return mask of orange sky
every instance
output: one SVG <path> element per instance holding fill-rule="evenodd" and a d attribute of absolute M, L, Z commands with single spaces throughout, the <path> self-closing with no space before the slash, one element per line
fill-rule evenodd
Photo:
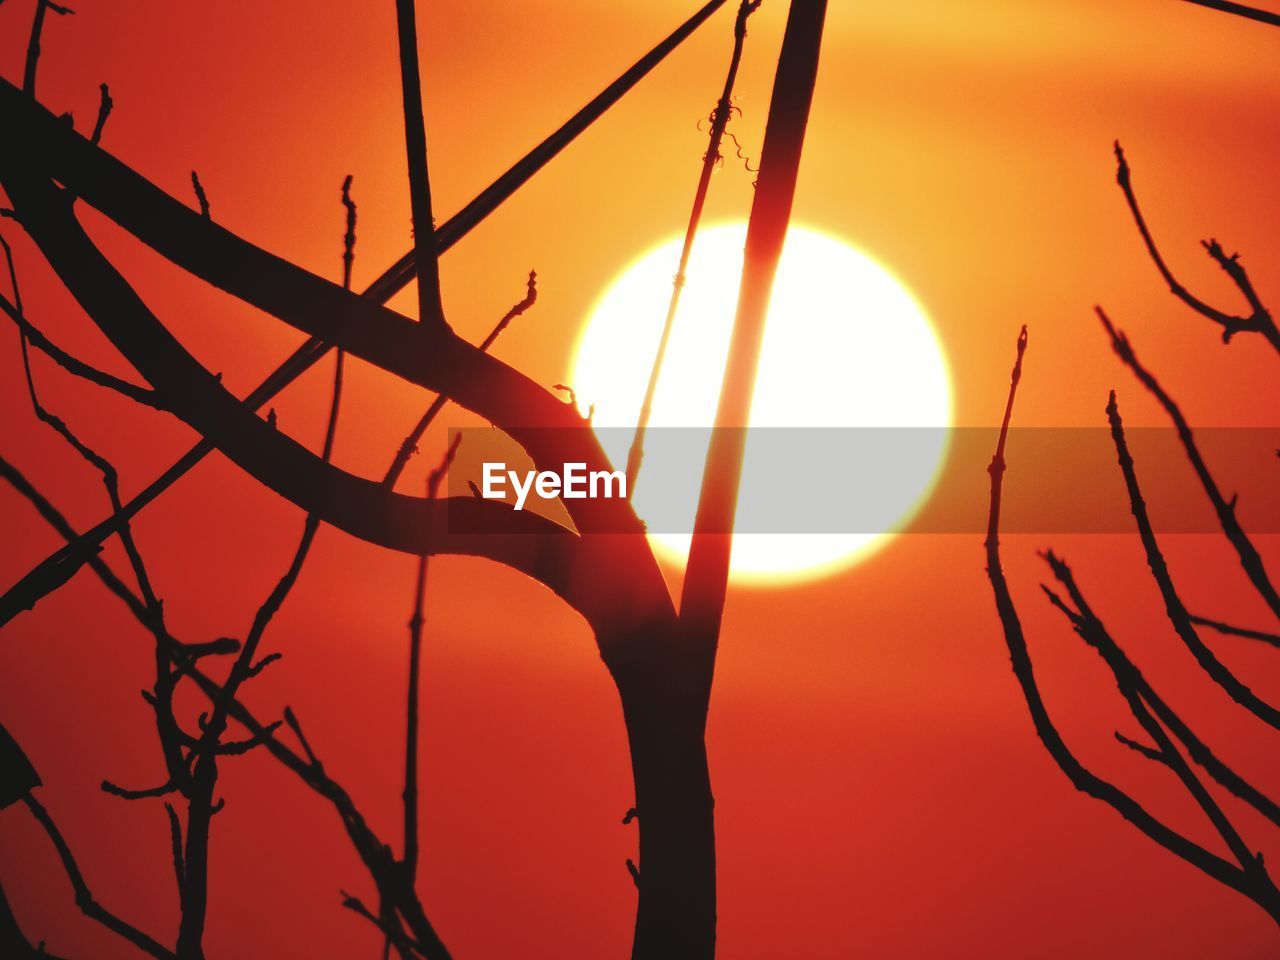
<path fill-rule="evenodd" d="M 1001 411 L 1017 326 L 1032 327 L 1018 423 L 1101 426 L 1107 388 L 1118 386 L 1128 423 L 1161 421 L 1108 349 L 1089 307 L 1104 303 L 1197 424 L 1271 424 L 1279 391 L 1265 344 L 1245 337 L 1224 349 L 1213 327 L 1173 302 L 1144 255 L 1113 180 L 1112 138 L 1124 141 L 1148 217 L 1176 271 L 1220 306 L 1237 302 L 1196 241 L 1211 235 L 1244 252 L 1266 300 L 1280 252 L 1276 230 L 1280 32 L 1167 0 L 927 0 L 890 4 L 832 3 L 794 216 L 869 251 L 909 284 L 933 317 L 951 360 L 960 423 L 990 425 Z M 1075 794 L 1034 738 L 996 622 L 978 536 L 907 535 L 840 577 L 784 590 L 734 590 L 727 609 L 709 730 L 719 836 L 722 957 L 1078 957 L 1249 958 L 1274 950 L 1275 930 L 1261 911 L 1148 843 L 1107 808 Z M 424 903 L 456 957 L 625 956 L 632 919 L 630 775 L 617 697 L 584 624 L 543 589 L 485 561 L 448 559 L 432 563 L 425 697 Z M 174 195 L 189 198 L 189 170 L 198 169 L 217 221 L 266 248 L 330 277 L 340 277 L 341 177 L 352 172 L 360 215 L 355 284 L 364 286 L 408 247 L 409 223 L 392 5 L 289 3 L 81 5 L 46 26 L 40 99 L 88 126 L 104 79 L 116 102 L 103 145 Z M 495 353 L 547 385 L 564 379 L 589 304 L 630 259 L 683 227 L 705 137 L 695 125 L 711 109 L 728 55 L 732 12 L 725 9 L 562 157 L 443 259 L 444 301 L 454 329 L 478 340 L 539 270 L 540 302 L 501 339 Z M 104 902 L 157 931 L 175 911 L 162 811 L 102 796 L 98 781 L 150 782 L 159 764 L 144 703 L 151 646 L 111 596 L 84 574 L 0 637 L 2 715 L 44 776 L 44 795 Z M 689 1 L 419 3 L 429 145 L 437 215 L 448 216 L 689 13 Z M 266 640 L 286 658 L 250 690 L 264 715 L 291 703 L 325 761 L 387 836 L 396 836 L 406 629 L 414 562 L 324 529 L 301 582 Z M 364 891 L 364 874 L 330 810 L 263 754 L 223 765 L 228 808 L 216 821 L 209 955 L 344 956 L 376 947 L 369 928 L 339 908 L 338 888 Z M 298 512 L 214 456 L 135 525 L 176 635 L 195 639 L 241 633 L 287 561 L 302 520 Z M 1008 537 L 1005 555 L 1051 706 L 1081 754 L 1205 837 L 1183 796 L 1109 739 L 1129 722 L 1107 676 L 1038 597 L 1040 536 Z M 1196 673 L 1161 615 L 1136 537 L 1053 537 L 1117 633 L 1252 772 L 1268 747 Z M 244 392 L 301 340 L 296 332 L 188 279 L 90 212 L 93 233 L 182 342 L 234 390 Z M 0 862 L 19 917 L 56 952 L 123 958 L 117 942 L 80 917 L 48 845 L 18 810 L 0 815 Z M 40 366 L 46 401 L 120 465 L 128 494 L 191 444 L 189 430 Z M 3 451 L 82 526 L 101 517 L 104 499 L 90 471 L 27 413 L 15 337 L 0 346 Z M 353 363 L 335 458 L 344 468 L 377 474 L 425 403 L 419 390 Z M 1264 626 L 1263 616 L 1218 539 L 1182 536 L 1167 544 L 1192 610 Z M 3 227 L 19 254 L 28 314 L 52 338 L 101 366 L 126 371 L 17 229 Z M 751 22 L 734 133 L 757 155 L 786 4 L 768 0 Z M 58 544 L 26 504 L 4 490 L 0 582 L 10 583 Z M 327 364 L 276 403 L 283 429 L 319 442 Z M 709 218 L 745 216 L 753 177 L 731 161 L 713 181 Z M 19 78 L 31 5 L 0 6 L 0 71 Z M 1218 641 L 1232 666 L 1267 670 L 1257 652 Z M 1033 479 L 1011 448 L 1009 487 Z M 419 489 L 420 464 L 401 489 Z"/>

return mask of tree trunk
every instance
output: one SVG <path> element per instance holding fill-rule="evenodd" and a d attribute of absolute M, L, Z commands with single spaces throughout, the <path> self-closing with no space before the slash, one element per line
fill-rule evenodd
<path fill-rule="evenodd" d="M 826 6 L 825 0 L 792 0 L 777 70 L 762 153 L 757 191 L 749 222 L 738 307 L 695 526 L 678 623 L 650 629 L 645 636 L 615 645 L 602 643 L 602 650 L 631 651 L 626 662 L 615 657 L 610 665 L 619 688 L 630 742 L 640 832 L 639 899 L 632 960 L 713 960 L 716 941 L 716 868 L 714 808 L 705 743 L 705 729 L 716 650 L 728 578 L 732 524 L 742 464 L 744 433 L 739 428 L 747 423 L 770 293 L 790 218 L 800 159 L 814 88 Z"/>
<path fill-rule="evenodd" d="M 632 955 L 633 960 L 656 958 L 713 958 L 716 932 L 716 868 L 713 801 L 705 745 L 705 698 L 668 674 L 620 687 L 632 761 L 639 832 L 639 900 Z"/>

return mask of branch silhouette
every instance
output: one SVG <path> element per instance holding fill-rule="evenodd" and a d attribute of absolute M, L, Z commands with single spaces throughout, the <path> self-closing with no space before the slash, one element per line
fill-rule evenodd
<path fill-rule="evenodd" d="M 1258 872 L 1262 865 L 1251 859 L 1246 866 L 1228 861 L 1166 825 L 1122 789 L 1093 773 L 1080 762 L 1062 738 L 1045 705 L 1036 677 L 1022 625 L 1004 573 L 1000 552 L 999 532 L 1008 434 L 1027 341 L 1025 326 L 1020 336 L 1005 411 L 996 449 L 988 469 L 991 479 L 987 537 L 985 541 L 987 571 L 1012 666 L 1032 718 L 1034 730 L 1049 754 L 1077 790 L 1105 803 L 1159 845 L 1224 884 L 1256 901 L 1280 924 L 1280 904 L 1265 887 Z M 1157 751 L 1169 764 L 1177 764 L 1180 757 L 1133 689 L 1122 690 L 1136 718 L 1157 743 Z M 1050 597 L 1075 625 L 1093 634 L 1095 620 L 1081 596 L 1074 611 L 1049 590 Z M 1066 565 L 1054 568 L 1072 585 Z"/>
<path fill-rule="evenodd" d="M 212 821 L 224 802 L 216 791 L 220 759 L 258 749 L 268 751 L 335 807 L 377 890 L 377 912 L 345 893 L 343 904 L 370 921 L 402 956 L 448 957 L 413 886 L 421 851 L 418 726 L 427 558 L 436 553 L 472 553 L 518 568 L 563 596 L 591 624 L 602 659 L 619 691 L 632 759 L 640 859 L 632 872 L 639 890 L 632 957 L 712 957 L 715 940 L 715 839 L 704 729 L 729 558 L 724 526 L 699 526 L 679 619 L 638 517 L 625 500 L 567 500 L 573 530 L 487 500 L 436 497 L 443 470 L 433 471 L 425 498 L 403 496 L 331 464 L 345 353 L 437 394 L 425 423 L 449 400 L 486 419 L 521 444 L 538 466 L 610 467 L 588 420 L 542 385 L 485 352 L 507 323 L 532 303 L 535 286 L 479 348 L 454 335 L 439 304 L 438 257 L 576 137 L 724 2 L 707 4 L 450 221 L 435 230 L 431 215 L 414 5 L 398 0 L 397 21 L 415 247 L 361 297 L 350 291 L 355 234 L 349 179 L 342 193 L 348 216 L 341 287 L 270 253 L 213 222 L 198 177 L 193 176 L 200 212 L 165 194 L 92 142 L 53 115 L 8 84 L 0 83 L 0 116 L 23 144 L 22 154 L 0 153 L 0 180 L 21 224 L 67 290 L 148 385 L 158 407 L 195 429 L 203 440 L 132 502 L 113 501 L 112 515 L 82 535 L 15 469 L 0 461 L 0 470 L 69 544 L 25 577 L 0 600 L 0 624 L 37 601 L 87 563 L 151 633 L 164 668 L 148 700 L 161 703 L 160 683 L 191 682 L 211 702 L 194 731 L 176 729 L 178 763 L 166 785 L 114 791 L 129 798 L 165 797 L 173 787 L 187 800 L 186 823 L 166 804 L 171 854 L 182 906 L 174 956 L 199 960 L 208 911 L 207 880 Z M 404 788 L 405 849 L 401 860 L 374 834 L 344 788 L 329 776 L 291 708 L 276 721 L 260 722 L 240 701 L 244 685 L 279 657 L 262 649 L 266 632 L 298 581 L 321 522 L 420 558 L 411 645 Z M 258 610 L 243 641 L 183 644 L 171 637 L 143 578 L 135 594 L 97 554 L 110 534 L 128 535 L 127 521 L 213 448 L 306 513 L 302 532 L 287 569 Z M 178 267 L 312 338 L 247 398 L 241 401 L 183 348 L 81 226 L 74 202 L 88 204 Z M 769 113 L 736 323 L 717 426 L 740 420 L 759 354 L 763 311 L 789 220 L 826 12 L 822 0 L 795 0 L 788 17 Z M 338 351 L 325 443 L 317 455 L 288 435 L 274 408 L 262 419 L 254 412 L 332 348 Z M 714 515 L 736 496 L 740 441 L 712 450 L 700 509 Z M 418 273 L 420 304 L 417 322 L 381 305 Z M 233 657 L 225 682 L 211 680 L 198 661 L 214 654 Z M 281 742 L 285 724 L 297 739 L 301 752 Z M 248 736 L 228 739 L 231 724 L 243 726 Z M 735 23 L 735 38 L 743 31 L 748 3 Z"/>
<path fill-rule="evenodd" d="M 1114 147 L 1117 164 L 1116 180 L 1122 191 L 1147 250 L 1156 267 L 1174 295 L 1197 313 L 1221 327 L 1223 342 L 1228 342 L 1239 332 L 1252 332 L 1262 334 L 1276 350 L 1280 352 L 1280 334 L 1270 313 L 1261 302 L 1248 275 L 1237 254 L 1227 255 L 1217 240 L 1202 241 L 1207 253 L 1231 279 L 1249 305 L 1251 311 L 1249 315 L 1233 315 L 1215 308 L 1192 293 L 1176 279 L 1163 258 L 1146 223 L 1132 186 L 1130 168 L 1120 143 L 1116 140 Z"/>
<path fill-rule="evenodd" d="M 707 149 L 704 156 L 676 272 L 673 278 L 671 295 L 642 401 L 635 433 L 628 453 L 626 472 L 628 497 L 633 496 L 638 474 L 644 457 L 644 444 L 655 394 L 670 337 L 678 310 L 692 248 L 700 225 L 712 174 L 721 160 L 720 148 L 734 109 L 732 103 L 733 91 L 744 50 L 747 20 L 759 7 L 762 0 L 741 0 L 735 22 L 733 47 L 723 88 L 712 112 Z"/>
<path fill-rule="evenodd" d="M 414 247 L 414 259 L 418 281 L 419 322 L 447 327 L 441 299 L 438 262 L 428 169 L 417 39 L 415 0 L 396 0 L 397 27 L 408 173 L 411 201 Z"/>
<path fill-rule="evenodd" d="M 437 231 L 437 252 L 443 253 L 564 149 L 669 54 L 725 2 L 712 0 L 575 114 L 567 122 L 490 185 Z M 88 531 L 82 540 L 47 558 L 12 589 L 0 604 L 0 625 L 70 578 L 104 539 L 115 533 L 115 518 L 108 518 Z M 87 163 L 98 175 L 107 174 L 95 192 L 109 204 L 103 211 L 119 221 L 142 199 L 153 202 L 159 191 L 105 153 L 97 167 L 92 154 L 75 166 Z M 322 338 L 312 337 L 243 401 L 252 409 L 260 407 L 322 357 L 330 347 Z M 130 517 L 154 500 L 216 447 L 204 439 L 125 506 Z M 366 290 L 363 297 L 382 303 L 404 287 L 414 275 L 413 251 L 408 252 Z M 5 96 L 13 91 L 0 79 L 0 112 L 30 106 Z M 121 204 L 111 206 L 111 199 L 128 186 L 143 186 L 143 198 L 129 192 Z M 51 121 L 42 126 L 56 141 L 61 130 Z M 61 147 L 76 151 L 78 139 L 72 135 Z"/>
<path fill-rule="evenodd" d="M 1266 604 L 1276 616 L 1280 618 L 1280 596 L 1272 582 L 1259 552 L 1240 524 L 1236 515 L 1236 501 L 1223 496 L 1198 447 L 1191 427 L 1177 404 L 1154 376 L 1139 360 L 1127 336 L 1116 328 L 1101 307 L 1095 307 L 1095 311 L 1107 334 L 1115 353 L 1163 408 L 1176 429 L 1179 440 L 1228 540 L 1236 552 L 1244 572 Z"/>
<path fill-rule="evenodd" d="M 389 490 L 394 487 L 411 459 L 418 451 L 418 445 L 426 430 L 448 403 L 448 397 L 441 393 L 433 401 L 402 442 L 382 481 Z M 508 310 L 477 348 L 482 353 L 488 350 L 514 319 L 524 314 L 536 303 L 537 297 L 536 271 L 529 271 L 526 296 Z"/>
<path fill-rule="evenodd" d="M 1184 0 L 1187 2 L 1221 12 L 1225 12 L 1236 16 L 1275 26 L 1280 26 L 1280 14 L 1273 13 L 1228 0 Z"/>

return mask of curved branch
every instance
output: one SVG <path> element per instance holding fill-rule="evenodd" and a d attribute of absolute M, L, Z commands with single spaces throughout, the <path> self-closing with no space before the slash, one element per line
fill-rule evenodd
<path fill-rule="evenodd" d="M 109 339 L 160 394 L 171 411 L 201 433 L 251 475 L 302 508 L 359 538 L 407 553 L 452 553 L 486 557 L 513 567 L 542 582 L 578 610 L 600 634 L 607 634 L 631 608 L 629 589 L 645 572 L 619 560 L 624 556 L 634 558 L 639 552 L 611 550 L 607 564 L 601 551 L 633 537 L 579 537 L 551 521 L 492 502 L 458 497 L 435 502 L 398 494 L 332 466 L 250 412 L 163 327 L 128 284 L 95 247 L 76 220 L 67 197 L 37 175 L 6 164 L 0 174 L 26 228 L 65 284 Z"/>
<path fill-rule="evenodd" d="M 1246 576 L 1274 614 L 1280 618 L 1280 594 L 1272 583 L 1261 556 L 1236 517 L 1236 504 L 1223 496 L 1198 447 L 1192 429 L 1177 404 L 1155 377 L 1139 360 L 1125 333 L 1116 329 L 1103 309 L 1095 305 L 1095 311 L 1109 338 L 1114 352 L 1158 402 L 1172 421 L 1188 459 L 1214 510 L 1224 534 L 1235 550 Z"/>
<path fill-rule="evenodd" d="M 1280 827 L 1280 806 L 1265 793 L 1257 788 L 1220 759 L 1153 687 L 1142 672 L 1124 652 L 1086 602 L 1069 567 L 1050 550 L 1044 556 L 1059 583 L 1063 584 L 1078 608 L 1073 611 L 1051 588 L 1043 587 L 1051 602 L 1067 617 L 1083 640 L 1097 652 L 1112 672 L 1118 687 L 1122 692 L 1131 689 L 1147 704 L 1158 719 L 1183 746 L 1189 757 L 1199 765 L 1216 781 L 1235 796 L 1247 803 L 1273 823 Z M 1122 743 L 1127 742 L 1117 734 Z"/>
<path fill-rule="evenodd" d="M 1280 26 L 1280 14 L 1273 13 L 1228 0 L 1186 0 L 1186 2 L 1274 26 Z"/>
<path fill-rule="evenodd" d="M 1280 350 L 1280 333 L 1270 313 L 1262 303 L 1237 254 L 1227 255 L 1217 240 L 1202 242 L 1207 253 L 1230 278 L 1247 302 L 1251 311 L 1248 316 L 1234 315 L 1218 309 L 1196 296 L 1177 279 L 1164 260 L 1146 223 L 1132 186 L 1131 172 L 1121 144 L 1116 140 L 1114 150 L 1117 163 L 1116 180 L 1121 189 L 1141 237 L 1151 259 L 1172 293 L 1195 312 L 1221 327 L 1223 343 L 1228 343 L 1237 332 L 1252 332 L 1262 334 L 1275 349 Z"/>
<path fill-rule="evenodd" d="M 33 816 L 49 837 L 57 852 L 73 888 L 76 904 L 85 915 L 134 945 L 140 950 L 160 960 L 174 960 L 174 953 L 150 936 L 105 908 L 97 902 L 75 859 L 70 847 L 48 811 L 31 792 L 22 799 Z"/>
<path fill-rule="evenodd" d="M 584 462 L 589 470 L 612 469 L 595 435 L 573 409 L 528 377 L 486 354 L 445 328 L 413 321 L 253 245 L 185 206 L 24 98 L 12 86 L 0 81 L 0 115 L 25 149 L 23 162 L 65 184 L 72 192 L 184 270 L 304 332 L 402 378 L 446 396 L 509 433 L 540 467 L 560 470 L 565 462 Z M 643 533 L 643 528 L 626 500 L 586 499 L 564 502 L 576 526 L 585 533 L 595 529 Z M 6 186 L 17 168 L 14 157 L 5 159 L 9 172 L 0 175 Z M 661 579 L 654 563 L 653 578 Z"/>
<path fill-rule="evenodd" d="M 1260 697 L 1225 665 L 1201 639 L 1179 594 L 1155 534 L 1137 476 L 1135 464 L 1129 448 L 1114 390 L 1112 390 L 1106 410 L 1113 440 L 1131 508 L 1150 570 L 1164 601 L 1167 616 L 1175 631 L 1207 675 L 1237 703 L 1273 728 L 1280 729 L 1280 710 Z"/>
<path fill-rule="evenodd" d="M 1076 789 L 1107 804 L 1152 840 L 1215 879 L 1247 896 L 1251 893 L 1251 877 L 1237 866 L 1182 835 L 1153 816 L 1137 801 L 1115 785 L 1097 776 L 1080 762 L 1062 738 L 1049 714 L 1038 686 L 1023 629 L 1002 566 L 999 543 L 999 523 L 1005 462 L 1004 455 L 1013 406 L 1027 340 L 1025 326 L 1018 340 L 1017 358 L 1013 369 L 1007 404 L 996 450 L 988 469 L 991 479 L 988 531 L 985 543 L 988 574 L 1015 676 L 1023 692 L 1037 735 L 1052 758 Z"/>

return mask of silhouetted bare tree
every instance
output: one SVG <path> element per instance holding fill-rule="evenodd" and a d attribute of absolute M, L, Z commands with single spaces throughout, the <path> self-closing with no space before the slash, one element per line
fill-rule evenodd
<path fill-rule="evenodd" d="M 156 680 L 148 695 L 166 768 L 158 786 L 136 789 L 103 783 L 108 792 L 130 800 L 163 798 L 181 907 L 176 934 L 163 942 L 99 905 L 66 839 L 38 798 L 39 777 L 12 737 L 0 730 L 0 807 L 23 802 L 55 846 L 83 912 L 153 957 L 198 960 L 204 956 L 208 856 L 220 762 L 255 749 L 266 750 L 333 807 L 375 886 L 376 904 L 345 893 L 342 904 L 377 927 L 387 947 L 403 957 L 448 958 L 416 890 L 419 849 L 419 682 L 428 556 L 451 554 L 481 556 L 517 569 L 554 591 L 589 623 L 621 699 L 634 777 L 639 863 L 628 862 L 639 892 L 633 957 L 711 957 L 715 946 L 716 895 L 713 803 L 705 743 L 705 726 L 728 573 L 729 537 L 742 460 L 742 431 L 717 430 L 708 458 L 684 590 L 678 612 L 631 505 L 619 500 L 565 500 L 573 529 L 493 501 L 437 496 L 455 441 L 420 498 L 395 492 L 394 485 L 431 422 L 449 400 L 485 418 L 521 444 L 539 468 L 557 470 L 571 462 L 612 470 L 589 425 L 573 406 L 485 352 L 508 323 L 534 304 L 536 283 L 478 348 L 452 333 L 440 292 L 438 258 L 562 150 L 726 2 L 712 0 L 448 221 L 434 227 L 413 0 L 396 3 L 414 247 L 359 296 L 350 290 L 356 219 L 348 177 L 341 192 L 347 216 L 340 286 L 253 245 L 213 221 L 205 187 L 192 171 L 199 213 L 167 195 L 99 146 L 112 102 L 105 83 L 94 131 L 88 139 L 33 99 L 45 12 L 69 10 L 38 0 L 22 89 L 0 81 L 0 113 L 6 128 L 0 179 L 16 220 L 78 303 L 149 386 L 144 388 L 96 370 L 45 338 L 23 306 L 11 257 L 12 299 L 2 307 L 18 328 L 35 413 L 104 475 L 111 512 L 82 533 L 14 465 L 0 459 L 0 474 L 67 542 L 0 597 L 0 625 L 29 609 L 86 567 L 121 600 L 153 640 Z M 300 575 L 318 527 L 324 522 L 380 546 L 419 556 L 410 633 L 402 854 L 374 832 L 346 790 L 325 768 L 291 709 L 272 722 L 259 720 L 239 699 L 243 686 L 280 656 L 262 652 L 263 636 Z M 243 638 L 192 644 L 172 636 L 130 527 L 130 520 L 214 449 L 306 513 L 301 536 L 285 573 L 262 604 Z M 815 79 L 826 0 L 792 0 L 778 64 L 750 218 L 737 317 L 715 427 L 744 425 L 770 291 L 788 224 Z M 90 205 L 183 270 L 306 333 L 312 338 L 245 398 L 238 398 L 179 344 L 82 228 L 75 204 Z M 31 347 L 41 351 L 68 372 L 184 421 L 202 440 L 132 500 L 121 501 L 112 465 L 41 404 L 29 361 Z M 380 482 L 353 475 L 331 463 L 345 355 L 355 356 L 438 395 L 412 427 Z M 324 447 L 315 454 L 284 432 L 273 411 L 256 412 L 332 349 L 337 353 Z M 728 79 L 714 111 L 689 233 L 691 240 L 726 125 L 747 22 L 760 0 L 740 0 Z M 0 890 L 0 951 L 36 955 Z M 174 690 L 187 681 L 210 701 L 194 732 L 174 708 Z M 124 544 L 135 587 L 118 577 L 98 552 L 112 535 Z M 415 322 L 382 305 L 416 277 L 419 315 Z M 220 681 L 207 667 L 228 662 Z"/>
<path fill-rule="evenodd" d="M 1086 768 L 1062 738 L 1041 695 L 1023 629 L 1002 567 L 999 538 L 1006 444 L 1027 341 L 1025 326 L 1019 338 L 1006 408 L 995 453 L 990 465 L 991 489 L 986 551 L 987 567 L 1012 664 L 1042 744 L 1077 789 L 1111 806 L 1153 841 L 1257 904 L 1280 925 L 1280 891 L 1256 846 L 1247 839 L 1235 816 L 1213 794 L 1217 787 L 1280 828 L 1280 804 L 1226 763 L 1154 686 L 1124 650 L 1088 600 L 1071 567 L 1051 550 L 1043 555 L 1055 585 L 1041 586 L 1048 600 L 1106 665 L 1146 742 L 1116 731 L 1115 739 L 1141 757 L 1166 768 L 1199 808 L 1222 845 L 1222 852 L 1211 850 L 1152 814 L 1141 801 Z M 1168 622 L 1204 674 L 1232 700 L 1260 722 L 1280 730 L 1280 711 L 1219 659 L 1200 634 L 1200 628 L 1278 646 L 1280 638 L 1272 633 L 1241 627 L 1191 613 L 1185 606 L 1163 553 L 1146 503 L 1114 390 L 1105 411 L 1132 515 L 1150 571 L 1162 598 Z M 1274 615 L 1280 618 L 1280 598 L 1257 548 L 1238 520 L 1236 498 L 1223 495 L 1181 409 L 1101 308 L 1095 309 L 1114 352 L 1166 413 L 1202 489 L 1249 582 Z M 1177 300 L 1220 328 L 1225 343 L 1241 332 L 1258 334 L 1280 353 L 1280 332 L 1236 254 L 1228 255 L 1216 239 L 1203 242 L 1204 250 L 1231 280 L 1247 306 L 1247 313 L 1233 314 L 1210 305 L 1178 281 L 1159 250 L 1138 203 L 1124 152 L 1116 143 L 1117 179 L 1147 252 Z M 1189 1 L 1270 24 L 1280 25 L 1280 16 L 1218 0 Z"/>

